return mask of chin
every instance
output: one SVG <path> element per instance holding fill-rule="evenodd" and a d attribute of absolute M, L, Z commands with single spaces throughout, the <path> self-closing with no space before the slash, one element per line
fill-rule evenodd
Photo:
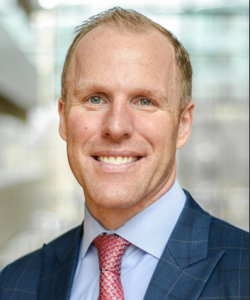
<path fill-rule="evenodd" d="M 140 201 L 140 199 L 139 195 L 135 192 L 131 191 L 131 189 L 118 187 L 114 187 L 114 188 L 105 189 L 97 188 L 91 190 L 90 193 L 86 193 L 85 197 L 89 199 L 89 201 L 91 201 L 95 202 L 95 205 L 106 209 L 119 209 L 131 207 Z"/>

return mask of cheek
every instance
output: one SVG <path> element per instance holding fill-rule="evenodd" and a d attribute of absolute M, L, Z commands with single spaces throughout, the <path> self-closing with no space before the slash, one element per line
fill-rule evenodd
<path fill-rule="evenodd" d="M 151 115 L 153 116 L 147 116 L 147 118 L 138 118 L 137 126 L 138 130 L 143 137 L 150 143 L 154 150 L 159 149 L 170 151 L 169 147 L 175 148 L 178 129 L 174 120 L 165 115 L 161 116 Z"/>
<path fill-rule="evenodd" d="M 69 117 L 68 122 L 68 136 L 69 140 L 76 142 L 83 142 L 96 131 L 96 128 L 95 123 L 92 118 L 83 114 L 73 114 Z"/>

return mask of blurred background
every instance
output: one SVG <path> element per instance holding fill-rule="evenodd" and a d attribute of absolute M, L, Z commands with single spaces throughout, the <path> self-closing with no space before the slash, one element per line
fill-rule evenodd
<path fill-rule="evenodd" d="M 59 138 L 58 129 L 57 101 L 60 96 L 60 78 L 67 49 L 74 38 L 74 28 L 90 16 L 114 6 L 120 6 L 137 10 L 172 31 L 182 42 L 189 52 L 194 69 L 194 85 L 193 100 L 196 104 L 194 124 L 190 141 L 178 154 L 178 178 L 183 188 L 188 189 L 199 203 L 212 214 L 244 229 L 248 229 L 248 166 L 249 162 L 248 149 L 248 101 L 249 95 L 248 86 L 249 76 L 248 39 L 249 5 L 248 0 L 119 0 L 115 1 L 75 0 L 0 0 L 0 269 L 13 260 L 41 246 L 67 230 L 81 223 L 84 217 L 83 212 L 84 200 L 82 191 L 68 168 L 65 143 Z"/>

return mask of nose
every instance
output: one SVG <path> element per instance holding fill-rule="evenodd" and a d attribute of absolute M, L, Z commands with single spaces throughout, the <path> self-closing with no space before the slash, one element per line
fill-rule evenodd
<path fill-rule="evenodd" d="M 132 118 L 130 110 L 126 103 L 112 103 L 109 110 L 106 112 L 105 117 L 104 124 L 102 128 L 102 136 L 113 140 L 116 141 L 120 140 L 124 138 L 128 138 L 132 136 L 134 129 L 133 130 Z"/>

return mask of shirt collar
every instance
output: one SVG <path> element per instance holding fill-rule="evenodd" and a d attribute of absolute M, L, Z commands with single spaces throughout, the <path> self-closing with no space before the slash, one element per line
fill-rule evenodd
<path fill-rule="evenodd" d="M 84 226 L 83 246 L 82 259 L 86 254 L 88 249 L 92 242 L 99 234 L 103 233 L 116 234 L 124 238 L 134 245 L 159 259 L 160 258 L 165 247 L 176 224 L 186 201 L 186 197 L 177 180 L 176 181 L 169 191 L 154 203 L 135 216 L 118 229 L 113 231 L 108 231 L 97 221 L 92 216 L 85 204 L 85 215 Z"/>

